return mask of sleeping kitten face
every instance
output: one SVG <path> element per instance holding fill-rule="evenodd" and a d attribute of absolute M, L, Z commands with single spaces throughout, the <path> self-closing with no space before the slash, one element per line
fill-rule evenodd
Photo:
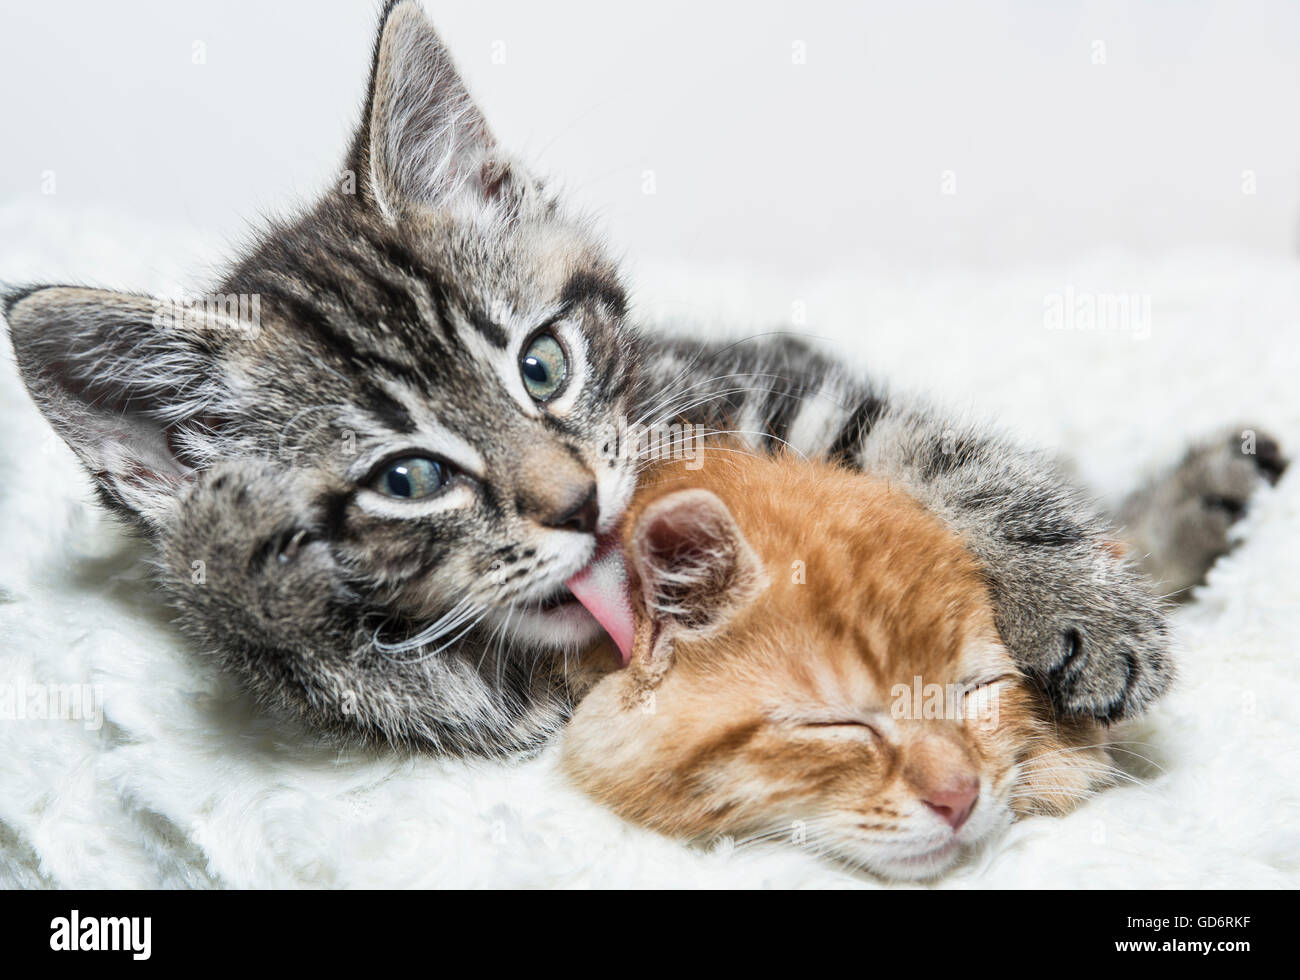
<path fill-rule="evenodd" d="M 515 644 L 571 647 L 589 641 L 599 629 L 562 585 L 591 558 L 597 534 L 616 523 L 635 484 L 632 461 L 619 452 L 614 422 L 626 413 L 632 359 L 621 331 L 625 299 L 614 268 L 583 225 L 567 219 L 539 184 L 501 151 L 417 3 L 389 4 L 378 39 L 365 114 L 339 183 L 311 212 L 264 235 L 212 292 L 257 301 L 257 322 L 239 318 L 218 300 L 172 316 L 173 308 L 151 297 L 69 287 L 40 287 L 7 297 L 6 310 L 22 376 L 43 411 L 85 463 L 106 502 L 164 539 L 175 525 L 186 487 L 217 461 L 268 456 L 305 473 L 301 522 L 310 539 L 327 541 L 336 567 L 358 597 L 355 618 L 391 641 L 414 633 L 455 604 L 483 627 L 501 627 Z"/>
<path fill-rule="evenodd" d="M 637 613 L 636 639 L 628 666 L 602 679 L 578 708 L 564 738 L 564 764 L 581 789 L 630 820 L 679 837 L 762 836 L 804 844 L 885 876 L 910 879 L 938 874 L 1021 812 L 1065 810 L 1095 785 L 1107 758 L 1098 727 L 1050 722 L 1047 707 L 1022 679 L 999 640 L 979 567 L 956 539 L 900 491 L 830 466 L 787 459 L 714 459 L 696 474 L 671 465 L 634 501 L 624 536 Z"/>

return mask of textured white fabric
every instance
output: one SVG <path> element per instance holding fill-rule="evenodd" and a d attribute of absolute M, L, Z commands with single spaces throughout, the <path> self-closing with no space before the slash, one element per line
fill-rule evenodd
<path fill-rule="evenodd" d="M 100 514 L 70 454 L 46 429 L 18 383 L 7 344 L 0 384 L 0 684 L 92 684 L 103 690 L 104 722 L 97 731 L 76 720 L 0 720 L 0 886 L 877 886 L 794 848 L 694 850 L 628 827 L 569 790 L 554 769 L 554 750 L 517 765 L 456 762 L 322 748 L 264 721 L 170 631 L 165 610 L 152 598 L 141 553 Z M 1072 453 L 1085 479 L 1114 496 L 1196 434 L 1239 419 L 1274 429 L 1292 454 L 1300 447 L 1299 269 L 1293 260 L 1198 251 L 1154 260 L 1110 253 L 1065 266 L 989 273 L 915 273 L 864 260 L 805 282 L 738 270 L 636 269 L 638 311 L 752 332 L 779 327 L 817 333 L 880 376 L 998 420 L 1034 441 Z M 1135 784 L 1106 792 L 1068 818 L 1025 820 L 939 884 L 946 886 L 1287 886 L 1300 879 L 1300 809 L 1297 805 L 1300 587 L 1300 474 L 1300 467 L 1259 499 L 1241 529 L 1246 542 L 1218 566 L 1196 605 L 1177 615 L 1182 678 L 1165 703 L 1147 719 L 1118 731 Z M 158 231 L 95 215 L 71 222 L 35 209 L 0 211 L 0 273 L 11 282 L 39 278 L 164 291 L 202 249 Z M 1067 291 L 1149 295 L 1150 332 L 1046 330 L 1043 309 Z M 130 229 L 126 246 L 98 228 Z"/>

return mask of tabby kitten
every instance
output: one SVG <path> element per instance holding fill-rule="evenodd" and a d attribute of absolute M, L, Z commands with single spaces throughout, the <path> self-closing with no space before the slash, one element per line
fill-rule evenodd
<path fill-rule="evenodd" d="M 624 535 L 635 625 L 626 668 L 606 675 L 578 706 L 562 742 L 563 767 L 580 788 L 630 821 L 688 840 L 729 835 L 805 844 L 890 878 L 937 875 L 1020 813 L 1065 811 L 1108 779 L 1104 727 L 1092 721 L 1059 722 L 1000 641 L 985 575 L 959 538 L 896 486 L 831 464 L 733 454 L 695 470 L 665 465 L 632 503 Z"/>
<path fill-rule="evenodd" d="M 635 486 L 640 459 L 623 421 L 675 421 L 754 431 L 760 446 L 784 444 L 888 476 L 963 534 L 989 574 L 998 626 L 1019 664 L 1044 682 L 1061 711 L 1111 719 L 1141 708 L 1168 682 L 1166 620 L 1133 571 L 1104 547 L 1110 524 L 1044 458 L 885 394 L 793 341 L 727 346 L 668 339 L 635 330 L 616 268 L 597 238 L 498 145 L 416 1 L 402 0 L 383 10 L 362 117 L 338 186 L 305 214 L 269 228 L 199 303 L 178 307 L 153 297 L 72 286 L 36 286 L 9 292 L 3 303 L 21 377 L 41 410 L 86 466 L 103 501 L 153 540 L 162 581 L 186 631 L 267 706 L 317 728 L 453 752 L 500 751 L 534 745 L 563 719 L 569 703 L 562 656 L 591 643 L 601 630 L 565 589 L 616 526 Z"/>

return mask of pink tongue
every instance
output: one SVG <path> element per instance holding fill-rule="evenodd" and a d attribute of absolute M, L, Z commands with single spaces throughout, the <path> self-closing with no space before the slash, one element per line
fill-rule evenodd
<path fill-rule="evenodd" d="M 633 614 L 628 594 L 627 577 L 619 536 L 615 533 L 601 540 L 593 562 L 566 583 L 575 597 L 605 629 L 618 647 L 624 666 L 630 661 L 635 629 Z"/>

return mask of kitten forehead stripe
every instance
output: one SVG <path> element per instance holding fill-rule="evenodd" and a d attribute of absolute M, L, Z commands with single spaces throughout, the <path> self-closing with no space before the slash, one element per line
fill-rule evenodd
<path fill-rule="evenodd" d="M 607 306 L 619 319 L 625 315 L 627 306 L 626 295 L 621 286 L 612 278 L 595 275 L 586 271 L 580 271 L 570 277 L 560 294 L 561 304 L 574 305 L 586 300 L 595 300 Z"/>
<path fill-rule="evenodd" d="M 283 304 L 291 322 L 319 343 L 345 365 L 354 366 L 360 365 L 371 370 L 385 372 L 420 388 L 427 386 L 429 381 L 415 364 L 397 360 L 377 350 L 364 348 L 357 343 L 353 332 L 335 330 L 333 324 L 337 313 L 321 304 L 315 294 L 301 289 L 301 284 L 281 275 L 261 285 L 261 291 L 269 300 Z"/>
<path fill-rule="evenodd" d="M 508 346 L 509 338 L 504 329 L 493 321 L 481 310 L 476 306 L 472 306 L 467 312 L 466 321 L 495 347 L 503 350 Z"/>

